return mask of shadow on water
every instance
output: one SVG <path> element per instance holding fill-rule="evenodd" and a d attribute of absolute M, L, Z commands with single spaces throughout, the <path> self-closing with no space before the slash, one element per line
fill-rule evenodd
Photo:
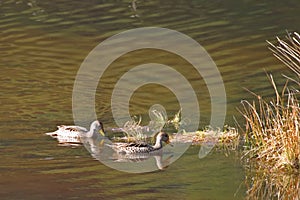
<path fill-rule="evenodd" d="M 0 0 L 0 47 L 1 51 L 0 96 L 1 107 L 0 114 L 0 183 L 1 187 L 0 194 L 1 199 L 72 199 L 76 198 L 103 199 L 119 198 L 142 199 L 164 198 L 181 199 L 242 199 L 246 198 L 245 171 L 239 160 L 239 152 L 235 152 L 226 157 L 222 152 L 214 151 L 202 159 L 197 158 L 199 147 L 192 147 L 178 160 L 163 171 L 139 174 L 130 174 L 114 170 L 93 159 L 86 149 L 81 146 L 73 148 L 57 146 L 56 142 L 42 134 L 61 124 L 73 124 L 72 109 L 72 90 L 77 71 L 84 59 L 95 46 L 105 39 L 119 32 L 133 28 L 153 26 L 170 28 L 188 35 L 200 43 L 208 52 L 214 60 L 223 78 L 227 95 L 227 114 L 226 123 L 233 125 L 233 114 L 242 123 L 241 118 L 235 108 L 240 105 L 240 100 L 252 97 L 242 88 L 245 87 L 265 96 L 272 96 L 272 89 L 266 79 L 264 69 L 272 73 L 280 86 L 285 81 L 280 78 L 282 73 L 290 73 L 269 53 L 265 40 L 273 40 L 275 35 L 283 35 L 286 29 L 293 31 L 299 27 L 299 21 L 295 20 L 299 13 L 299 2 L 294 0 L 269 2 L 243 1 L 158 1 L 78 1 Z M 201 76 L 195 73 L 187 61 L 167 52 L 145 49 L 124 55 L 116 60 L 100 80 L 96 96 L 96 108 L 98 117 L 110 127 L 114 127 L 110 104 L 112 89 L 119 77 L 134 66 L 151 62 L 163 63 L 173 67 L 185 76 L 196 91 L 199 102 L 201 117 L 201 129 L 210 122 L 210 103 L 208 90 Z M 154 84 L 143 86 L 132 96 L 130 110 L 132 115 L 141 115 L 146 121 L 149 107 L 158 102 L 165 107 L 170 116 L 175 114 L 180 108 L 175 95 L 165 88 Z"/>

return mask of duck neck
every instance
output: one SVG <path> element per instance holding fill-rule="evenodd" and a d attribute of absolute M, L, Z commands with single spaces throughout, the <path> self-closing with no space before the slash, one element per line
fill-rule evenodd
<path fill-rule="evenodd" d="M 154 146 L 152 147 L 156 150 L 163 148 L 162 147 L 162 142 L 160 137 L 158 137 L 157 139 L 156 137 L 156 142 Z"/>
<path fill-rule="evenodd" d="M 94 134 L 95 130 L 94 129 L 90 129 L 86 134 L 86 137 L 92 137 Z"/>
<path fill-rule="evenodd" d="M 98 129 L 96 124 L 94 123 L 92 123 L 90 127 L 90 130 L 86 133 L 86 137 L 91 137 L 95 134 L 93 133 L 96 133 Z"/>

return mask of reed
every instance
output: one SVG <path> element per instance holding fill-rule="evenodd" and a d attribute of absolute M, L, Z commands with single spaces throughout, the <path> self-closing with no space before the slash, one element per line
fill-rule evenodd
<path fill-rule="evenodd" d="M 300 154 L 300 139 L 299 135 L 300 121 L 300 111 L 299 102 L 297 98 L 297 90 L 292 90 L 288 88 L 290 79 L 299 86 L 300 83 L 295 80 L 288 77 L 286 83 L 280 93 L 272 76 L 273 75 L 267 75 L 274 89 L 275 97 L 268 101 L 264 99 L 261 96 L 254 94 L 257 100 L 252 102 L 244 100 L 241 102 L 243 107 L 239 110 L 246 120 L 245 135 L 245 141 L 246 151 L 244 157 L 248 160 L 255 160 L 258 168 L 274 172 L 282 171 L 299 173 L 300 163 L 299 164 Z M 276 46 L 269 42 L 271 51 L 272 50 L 274 55 L 286 65 L 299 77 L 300 73 L 300 36 L 296 33 L 287 35 L 287 42 L 277 38 L 279 44 Z"/>
<path fill-rule="evenodd" d="M 294 33 L 287 33 L 287 35 L 284 40 L 279 38 L 280 37 L 276 37 L 277 41 L 277 45 L 272 44 L 271 42 L 267 41 L 270 46 L 269 48 L 273 53 L 273 55 L 277 58 L 283 63 L 298 76 L 299 79 L 300 75 L 300 35 L 296 32 L 292 32 Z M 297 82 L 299 86 L 299 81 L 297 81 Z"/>

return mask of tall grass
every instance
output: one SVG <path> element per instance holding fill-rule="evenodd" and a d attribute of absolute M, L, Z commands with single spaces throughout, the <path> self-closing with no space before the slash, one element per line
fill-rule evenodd
<path fill-rule="evenodd" d="M 293 92 L 289 91 L 286 86 L 280 96 L 273 79 L 272 76 L 269 76 L 275 91 L 276 98 L 268 102 L 258 95 L 256 102 L 242 101 L 243 108 L 241 111 L 246 121 L 245 139 L 246 145 L 249 149 L 247 151 L 246 156 L 256 160 L 260 166 L 271 171 L 282 170 L 286 170 L 291 171 L 299 168 L 300 148 L 299 131 L 300 109 L 298 100 L 296 96 Z"/>
<path fill-rule="evenodd" d="M 299 87 L 300 83 L 293 79 L 286 77 L 287 81 L 280 93 L 271 74 L 268 77 L 274 89 L 274 98 L 269 101 L 265 100 L 261 96 L 254 94 L 258 100 L 251 102 L 244 100 L 242 102 L 242 108 L 240 111 L 246 120 L 245 137 L 245 143 L 248 149 L 247 150 L 244 157 L 248 158 L 248 160 L 255 160 L 259 168 L 273 172 L 279 171 L 299 172 L 300 165 L 299 161 L 300 157 L 300 139 L 299 135 L 300 121 L 300 111 L 299 102 L 297 98 L 297 90 L 293 90 L 289 89 L 289 80 L 295 81 Z M 272 50 L 274 55 L 286 65 L 299 77 L 300 73 L 300 36 L 295 32 L 294 34 L 290 34 L 286 37 L 287 41 L 284 41 L 278 38 L 278 45 L 276 46 L 269 42 L 271 51 Z"/>

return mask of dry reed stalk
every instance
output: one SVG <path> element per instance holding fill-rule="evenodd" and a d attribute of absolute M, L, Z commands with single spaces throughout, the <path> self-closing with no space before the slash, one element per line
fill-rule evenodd
<path fill-rule="evenodd" d="M 278 45 L 276 46 L 270 42 L 266 41 L 269 43 L 270 47 L 269 49 L 273 52 L 273 55 L 281 61 L 289 68 L 300 78 L 300 35 L 296 32 L 292 33 L 287 33 L 286 40 L 288 41 L 285 41 L 277 37 Z"/>

